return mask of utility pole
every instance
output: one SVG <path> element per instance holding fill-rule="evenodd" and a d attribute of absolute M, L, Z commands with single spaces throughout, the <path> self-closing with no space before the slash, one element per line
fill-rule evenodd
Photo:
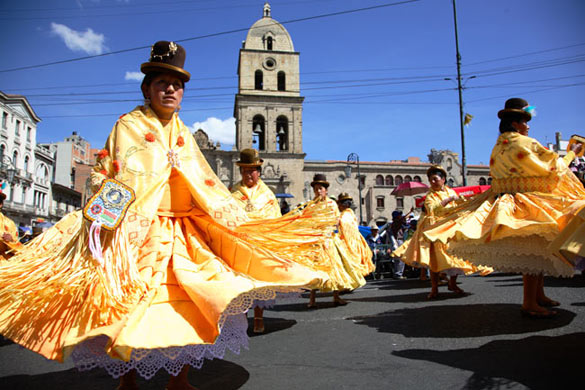
<path fill-rule="evenodd" d="M 453 6 L 454 23 L 455 37 L 456 53 L 457 75 L 458 92 L 459 102 L 460 130 L 461 135 L 462 167 L 462 172 L 463 186 L 467 186 L 467 169 L 466 162 L 465 143 L 464 124 L 463 105 L 462 96 L 461 69 L 461 57 L 459 52 L 458 39 L 457 19 L 456 8 L 456 0 L 452 0 Z"/>

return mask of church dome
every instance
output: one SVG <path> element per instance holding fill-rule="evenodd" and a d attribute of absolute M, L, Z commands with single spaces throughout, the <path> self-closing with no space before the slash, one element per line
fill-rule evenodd
<path fill-rule="evenodd" d="M 294 47 L 290 36 L 287 30 L 277 21 L 272 18 L 271 15 L 270 5 L 266 2 L 263 9 L 263 17 L 254 23 L 248 32 L 247 37 L 244 43 L 244 49 L 257 50 L 268 50 L 290 52 L 294 52 Z"/>

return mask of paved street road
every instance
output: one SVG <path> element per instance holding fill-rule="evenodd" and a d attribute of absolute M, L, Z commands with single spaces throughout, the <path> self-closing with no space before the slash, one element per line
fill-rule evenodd
<path fill-rule="evenodd" d="M 369 281 L 367 286 L 343 297 L 350 302 L 347 306 L 333 307 L 330 296 L 318 297 L 319 308 L 313 311 L 306 308 L 307 299 L 291 300 L 265 312 L 267 330 L 264 335 L 252 335 L 249 348 L 238 355 L 228 353 L 223 360 L 207 361 L 201 371 L 191 370 L 190 379 L 199 389 L 321 389 L 585 389 L 585 278 L 579 275 L 572 279 L 546 279 L 546 290 L 549 296 L 562 302 L 558 317 L 546 320 L 531 320 L 520 316 L 522 280 L 520 275 L 499 273 L 485 277 L 460 277 L 460 287 L 472 294 L 461 297 L 453 296 L 443 286 L 439 300 L 426 301 L 429 284 L 414 279 Z M 84 389 L 114 389 L 117 382 L 100 369 L 80 373 L 68 363 L 62 364 L 47 361 L 5 340 L 0 347 L 0 389 Z M 141 390 L 163 389 L 168 376 L 160 371 L 150 382 L 140 382 Z"/>

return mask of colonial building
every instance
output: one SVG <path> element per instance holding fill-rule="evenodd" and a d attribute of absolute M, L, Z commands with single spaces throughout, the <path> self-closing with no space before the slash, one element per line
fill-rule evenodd
<path fill-rule="evenodd" d="M 3 191 L 7 196 L 4 205 L 3 212 L 17 224 L 31 225 L 32 220 L 40 216 L 47 216 L 50 203 L 50 181 L 52 174 L 52 155 L 36 145 L 36 135 L 37 125 L 41 120 L 34 111 L 25 97 L 20 95 L 6 94 L 0 91 L 0 115 L 2 115 L 0 133 L 0 176 L 3 183 Z"/>
<path fill-rule="evenodd" d="M 262 179 L 276 194 L 285 194 L 293 197 L 287 200 L 292 206 L 313 198 L 313 193 L 310 184 L 315 173 L 325 173 L 330 183 L 329 194 L 335 196 L 342 192 L 347 192 L 353 197 L 358 218 L 365 223 L 375 222 L 382 223 L 390 219 L 391 212 L 398 209 L 407 211 L 416 204 L 413 196 L 396 197 L 389 194 L 399 184 L 409 181 L 419 181 L 427 184 L 426 171 L 431 164 L 441 164 L 449 173 L 448 182 L 451 186 L 461 185 L 461 168 L 457 154 L 447 150 L 431 150 L 426 163 L 415 157 L 403 161 L 367 162 L 327 161 L 305 160 L 302 142 L 302 113 L 304 97 L 300 95 L 300 81 L 299 52 L 295 50 L 292 40 L 287 30 L 271 16 L 270 4 L 265 3 L 262 17 L 252 25 L 240 50 L 237 70 L 238 78 L 238 92 L 235 97 L 234 112 L 236 130 L 235 151 L 221 151 L 203 130 L 199 130 L 193 135 L 209 163 L 226 186 L 230 187 L 242 179 L 235 163 L 239 158 L 239 149 L 256 148 L 264 160 Z M 468 166 L 468 185 L 487 184 L 489 179 L 489 166 Z"/>

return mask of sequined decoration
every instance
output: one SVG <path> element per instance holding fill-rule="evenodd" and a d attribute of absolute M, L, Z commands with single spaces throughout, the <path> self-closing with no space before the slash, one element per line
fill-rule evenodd
<path fill-rule="evenodd" d="M 180 167 L 180 161 L 178 153 L 172 149 L 170 149 L 167 154 L 169 165 L 170 163 L 171 167 Z"/>

